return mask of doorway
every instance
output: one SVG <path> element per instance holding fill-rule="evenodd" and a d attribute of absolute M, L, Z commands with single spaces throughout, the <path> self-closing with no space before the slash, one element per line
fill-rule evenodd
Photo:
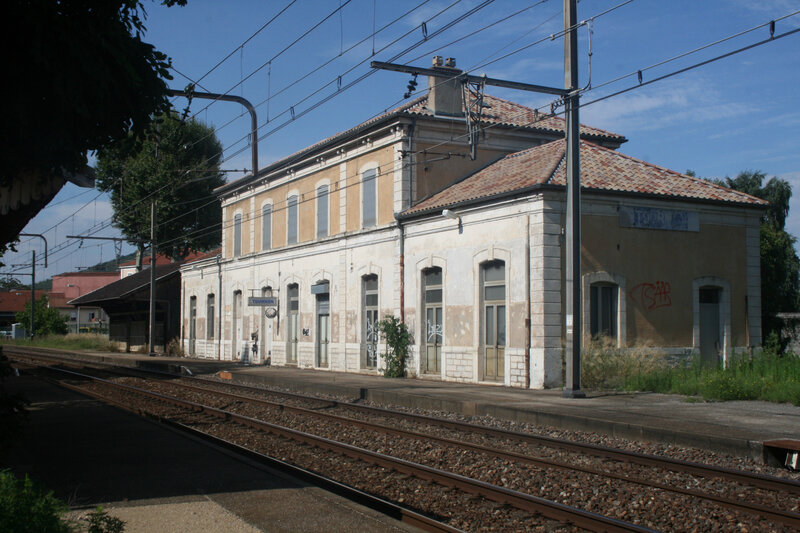
<path fill-rule="evenodd" d="M 702 364 L 712 366 L 719 364 L 720 360 L 721 339 L 720 330 L 720 311 L 721 289 L 717 287 L 701 287 L 699 290 L 699 310 L 700 332 L 700 356 Z"/>
<path fill-rule="evenodd" d="M 320 368 L 327 368 L 329 365 L 329 349 L 331 332 L 330 323 L 330 305 L 329 282 L 322 282 L 312 286 L 312 292 L 316 298 L 316 358 L 316 366 Z"/>

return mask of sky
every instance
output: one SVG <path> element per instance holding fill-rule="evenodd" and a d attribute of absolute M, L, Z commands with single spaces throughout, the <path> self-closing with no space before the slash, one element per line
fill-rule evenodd
<path fill-rule="evenodd" d="M 563 29 L 561 0 L 460 0 L 413 0 L 409 3 L 386 0 L 311 0 L 235 1 L 190 0 L 187 6 L 169 8 L 144 0 L 147 15 L 145 40 L 171 57 L 174 69 L 169 87 L 182 90 L 190 81 L 199 82 L 197 90 L 242 96 L 257 106 L 259 167 L 266 165 L 403 103 L 410 75 L 369 69 L 370 59 L 428 67 L 434 54 L 457 59 L 457 66 L 473 74 L 563 88 L 563 37 L 549 38 Z M 621 152 L 667 168 L 710 178 L 734 177 L 743 170 L 758 170 L 789 181 L 795 191 L 786 229 L 800 237 L 800 32 L 650 84 L 646 82 L 770 38 L 769 26 L 745 31 L 800 10 L 800 0 L 630 0 L 581 0 L 578 5 L 578 19 L 592 21 L 579 29 L 579 83 L 587 88 L 581 96 L 580 122 L 626 136 Z M 22 232 L 45 234 L 51 252 L 47 268 L 37 260 L 37 280 L 115 258 L 113 242 L 66 239 L 67 235 L 121 236 L 108 222 L 113 213 L 107 196 L 68 184 Z M 214 127 L 224 149 L 222 169 L 250 169 L 250 118 L 239 104 L 194 99 L 189 113 Z M 16 253 L 5 254 L 3 271 L 30 271 L 29 263 L 32 249 L 40 259 L 45 251 L 40 239 L 23 238 Z M 488 86 L 485 92 L 529 106 L 550 110 L 552 96 Z M 775 36 L 800 28 L 800 13 L 775 22 Z M 637 72 L 641 70 L 644 86 L 598 101 L 594 100 L 638 85 Z M 652 66 L 724 39 L 720 43 L 657 66 Z M 175 97 L 174 106 L 182 111 L 187 100 Z M 229 181 L 245 174 L 230 172 Z M 425 80 L 419 79 L 419 89 L 425 90 Z M 121 252 L 134 251 L 127 243 Z"/>

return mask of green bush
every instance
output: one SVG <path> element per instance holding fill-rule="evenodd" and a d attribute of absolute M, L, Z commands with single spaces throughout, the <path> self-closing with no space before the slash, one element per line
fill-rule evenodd
<path fill-rule="evenodd" d="M 751 356 L 747 353 L 734 354 L 725 367 L 704 365 L 697 353 L 685 364 L 676 363 L 668 364 L 666 358 L 650 348 L 632 348 L 618 349 L 606 340 L 586 343 L 582 363 L 582 381 L 585 388 L 660 392 L 702 397 L 707 400 L 723 401 L 740 400 L 759 400 L 800 405 L 800 357 L 792 354 L 781 355 L 777 348 L 773 346 Z"/>
<path fill-rule="evenodd" d="M 97 507 L 95 511 L 91 512 L 85 519 L 89 523 L 88 533 L 123 533 L 125 522 L 116 517 L 110 515 L 101 507 Z"/>
<path fill-rule="evenodd" d="M 10 471 L 0 471 L 0 531 L 19 533 L 70 533 L 76 530 L 73 524 L 64 518 L 67 508 L 65 504 L 53 496 L 52 492 L 47 492 L 33 483 L 31 479 L 27 476 L 22 480 L 17 479 Z"/>
<path fill-rule="evenodd" d="M 36 336 L 52 334 L 58 334 L 63 335 L 67 333 L 68 329 L 66 321 L 66 317 L 61 314 L 58 309 L 49 307 L 47 295 L 34 301 L 34 332 Z M 24 311 L 18 312 L 15 317 L 17 321 L 23 324 L 29 337 L 31 332 L 27 330 L 30 326 L 31 308 L 30 300 L 25 305 Z"/>
<path fill-rule="evenodd" d="M 387 315 L 381 320 L 377 324 L 378 329 L 382 335 L 386 342 L 387 348 L 385 355 L 386 366 L 384 372 L 384 377 L 405 377 L 406 368 L 406 364 L 409 348 L 412 342 L 412 337 L 406 325 L 397 318 L 391 315 Z"/>

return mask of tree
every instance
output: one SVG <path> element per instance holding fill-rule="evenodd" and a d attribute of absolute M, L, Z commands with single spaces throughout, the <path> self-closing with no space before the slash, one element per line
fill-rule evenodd
<path fill-rule="evenodd" d="M 22 283 L 19 279 L 10 277 L 0 280 L 0 289 L 29 289 L 30 287 Z"/>
<path fill-rule="evenodd" d="M 145 243 L 150 238 L 151 200 L 157 199 L 157 243 L 164 243 L 160 250 L 171 258 L 181 259 L 192 250 L 203 250 L 219 245 L 221 238 L 221 205 L 213 190 L 225 183 L 219 168 L 222 150 L 213 129 L 194 120 L 185 121 L 174 112 L 159 117 L 152 125 L 145 136 L 136 137 L 132 135 L 126 142 L 112 145 L 98 152 L 97 186 L 101 191 L 110 192 L 115 215 L 115 225 L 144 253 Z"/>
<path fill-rule="evenodd" d="M 140 0 L 9 0 L 3 3 L 2 33 L 11 38 L 13 53 L 4 55 L 4 68 L 14 74 L 14 82 L 4 84 L 4 125 L 0 130 L 0 150 L 4 168 L 0 176 L 0 187 L 9 187 L 13 193 L 15 184 L 35 184 L 29 196 L 18 202 L 6 195 L 0 201 L 13 207 L 11 216 L 6 216 L 0 231 L 0 255 L 4 252 L 29 220 L 52 199 L 67 179 L 73 179 L 86 171 L 87 152 L 100 149 L 117 140 L 145 131 L 153 115 L 164 112 L 170 107 L 165 80 L 171 79 L 168 57 L 143 40 L 145 11 Z M 185 5 L 186 0 L 163 0 L 166 5 Z"/>
<path fill-rule="evenodd" d="M 784 230 L 789 210 L 789 203 L 792 193 L 790 184 L 781 178 L 772 177 L 765 183 L 766 174 L 759 171 L 744 171 L 732 179 L 727 177 L 716 182 L 722 185 L 766 200 L 771 204 L 762 216 L 760 233 L 761 273 L 761 300 L 763 337 L 766 341 L 771 338 L 776 339 L 783 351 L 789 340 L 782 337 L 783 323 L 776 315 L 781 312 L 792 312 L 797 310 L 800 299 L 800 262 L 794 248 L 797 239 Z"/>
<path fill-rule="evenodd" d="M 56 309 L 48 306 L 48 300 L 47 295 L 35 301 L 34 332 L 36 336 L 41 336 L 50 334 L 63 335 L 67 334 L 68 328 L 65 317 Z M 30 302 L 27 302 L 24 311 L 16 313 L 16 320 L 28 328 L 30 324 Z"/>

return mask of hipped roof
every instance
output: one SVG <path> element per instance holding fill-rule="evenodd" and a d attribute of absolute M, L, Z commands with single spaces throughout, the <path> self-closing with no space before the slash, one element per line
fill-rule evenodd
<path fill-rule="evenodd" d="M 754 206 L 767 206 L 767 202 L 753 196 L 721 186 L 705 180 L 679 173 L 585 141 L 580 142 L 580 164 L 581 190 L 588 191 L 642 195 L 665 198 L 694 200 Z M 547 186 L 566 187 L 566 141 L 562 139 L 508 155 L 441 191 L 423 200 L 402 213 L 401 218 L 432 212 L 457 205 L 477 203 Z"/>
<path fill-rule="evenodd" d="M 534 109 L 494 96 L 486 94 L 483 102 L 488 106 L 483 112 L 480 122 L 485 126 L 496 126 L 513 128 L 550 134 L 563 134 L 565 121 L 562 117 L 541 113 Z M 437 117 L 428 107 L 428 93 L 344 131 L 340 132 L 277 161 L 258 171 L 257 175 L 264 175 L 297 162 L 312 153 L 345 140 L 350 137 L 400 116 L 433 118 Z M 628 141 L 624 136 L 597 128 L 581 125 L 580 130 L 582 138 L 611 142 L 618 145 Z M 229 193 L 254 180 L 253 174 L 221 186 L 214 191 L 220 195 Z"/>

